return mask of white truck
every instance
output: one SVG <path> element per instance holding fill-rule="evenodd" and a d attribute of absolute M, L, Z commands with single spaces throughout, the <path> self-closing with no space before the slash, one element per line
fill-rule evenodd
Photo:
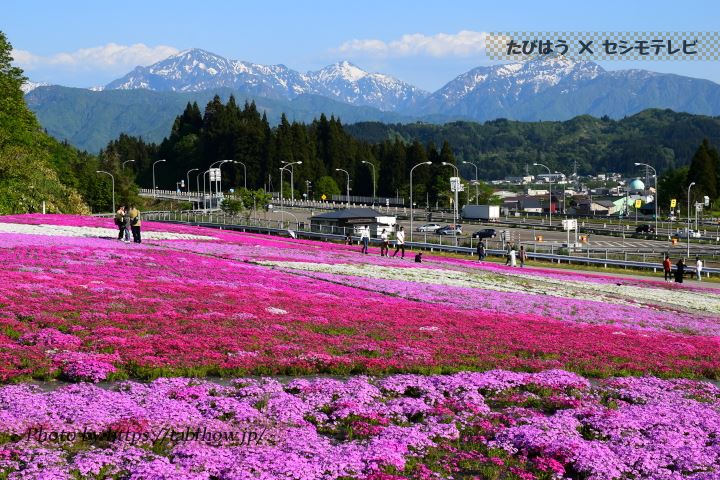
<path fill-rule="evenodd" d="M 461 218 L 465 220 L 473 220 L 494 221 L 500 218 L 500 205 L 465 205 L 462 210 L 461 214 Z"/>

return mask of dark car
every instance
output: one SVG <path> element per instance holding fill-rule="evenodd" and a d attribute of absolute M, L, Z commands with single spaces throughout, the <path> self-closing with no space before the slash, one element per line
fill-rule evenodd
<path fill-rule="evenodd" d="M 636 233 L 655 233 L 655 228 L 647 224 L 643 224 L 636 227 Z"/>
<path fill-rule="evenodd" d="M 487 238 L 495 238 L 497 233 L 495 229 L 482 229 L 477 231 L 472 234 L 472 238 L 484 239 Z"/>

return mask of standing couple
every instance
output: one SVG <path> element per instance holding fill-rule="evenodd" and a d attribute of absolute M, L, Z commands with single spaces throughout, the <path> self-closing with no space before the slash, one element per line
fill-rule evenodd
<path fill-rule="evenodd" d="M 134 243 L 141 243 L 141 222 L 139 210 L 132 204 L 128 210 L 123 204 L 116 212 L 114 221 L 119 230 L 118 236 L 118 240 L 129 243 L 130 231 L 132 234 Z"/>

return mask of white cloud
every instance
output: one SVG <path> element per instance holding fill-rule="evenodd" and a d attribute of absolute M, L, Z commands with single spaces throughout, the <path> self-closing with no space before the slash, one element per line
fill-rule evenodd
<path fill-rule="evenodd" d="M 387 42 L 376 39 L 355 39 L 345 42 L 336 49 L 337 52 L 348 55 L 359 54 L 381 57 L 403 57 L 425 55 L 436 57 L 464 57 L 483 54 L 485 50 L 485 39 L 487 33 L 463 30 L 455 34 L 440 33 L 430 36 L 418 33 L 412 34 L 406 34 L 397 39 Z"/>
<path fill-rule="evenodd" d="M 122 71 L 140 65 L 144 66 L 154 63 L 180 51 L 173 47 L 163 45 L 150 47 L 143 44 L 123 45 L 110 43 L 102 46 L 80 49 L 73 52 L 63 52 L 47 56 L 40 56 L 24 50 L 13 50 L 12 54 L 16 64 L 26 70 L 46 68 L 84 69 L 82 70 L 97 69 L 108 71 Z"/>

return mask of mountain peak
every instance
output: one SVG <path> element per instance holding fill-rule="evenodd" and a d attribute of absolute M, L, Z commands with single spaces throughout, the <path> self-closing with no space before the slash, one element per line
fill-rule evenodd
<path fill-rule="evenodd" d="M 330 65 L 317 72 L 317 76 L 319 79 L 324 81 L 329 80 L 331 81 L 340 78 L 347 81 L 355 82 L 367 76 L 369 73 L 346 60 Z"/>

